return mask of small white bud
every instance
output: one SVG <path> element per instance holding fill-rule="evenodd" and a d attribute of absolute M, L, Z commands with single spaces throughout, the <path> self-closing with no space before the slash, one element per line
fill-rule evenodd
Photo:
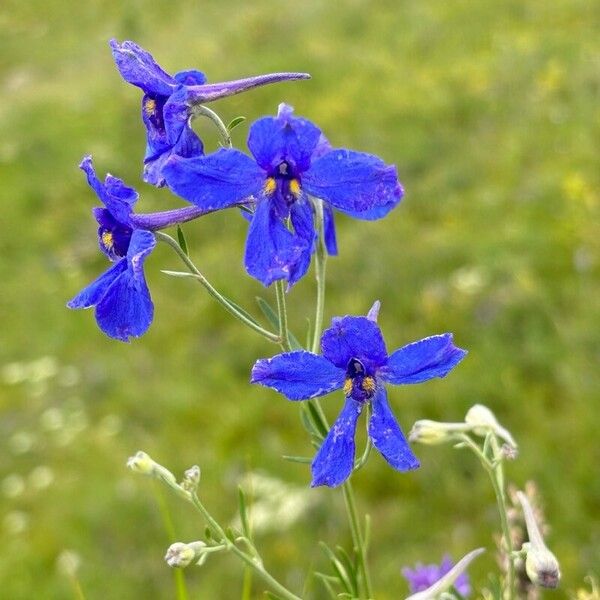
<path fill-rule="evenodd" d="M 534 585 L 547 588 L 556 588 L 559 583 L 561 575 L 558 561 L 551 551 L 546 546 L 535 519 L 532 508 L 526 495 L 520 491 L 516 494 L 522 506 L 526 525 L 529 542 L 523 545 L 522 550 L 526 555 L 525 563 L 525 567 L 527 575 Z"/>
<path fill-rule="evenodd" d="M 168 469 L 157 463 L 146 453 L 142 451 L 138 451 L 134 456 L 130 457 L 127 461 L 127 467 L 137 473 L 154 477 L 159 479 L 163 479 L 172 483 L 176 483 L 176 478 Z"/>
<path fill-rule="evenodd" d="M 465 417 L 465 422 L 471 426 L 474 433 L 480 436 L 485 437 L 490 430 L 495 434 L 506 442 L 515 449 L 517 449 L 517 444 L 509 431 L 500 425 L 492 411 L 482 404 L 477 404 L 470 408 Z"/>
<path fill-rule="evenodd" d="M 205 558 L 203 551 L 206 545 L 203 541 L 197 541 L 188 544 L 180 542 L 176 542 L 169 547 L 164 558 L 169 566 L 175 568 L 185 568 L 194 562 L 198 562 L 204 558 Z"/>
<path fill-rule="evenodd" d="M 180 485 L 184 490 L 190 492 L 194 492 L 197 490 L 199 483 L 201 474 L 200 467 L 195 465 L 185 471 L 183 480 Z"/>
<path fill-rule="evenodd" d="M 409 434 L 409 441 L 429 445 L 435 445 L 455 440 L 455 434 L 469 430 L 469 426 L 462 423 L 447 423 L 430 420 L 418 420 L 413 426 Z"/>

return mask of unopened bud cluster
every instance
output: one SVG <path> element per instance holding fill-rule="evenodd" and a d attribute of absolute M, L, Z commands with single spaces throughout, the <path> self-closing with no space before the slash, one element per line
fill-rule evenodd
<path fill-rule="evenodd" d="M 512 459 L 516 457 L 517 451 L 517 444 L 508 430 L 501 426 L 490 409 L 479 403 L 469 409 L 463 422 L 449 423 L 430 420 L 420 420 L 415 423 L 409 434 L 409 441 L 429 445 L 435 445 L 450 442 L 457 442 L 460 438 L 460 434 L 471 433 L 478 436 L 485 437 L 491 432 L 498 438 L 505 442 L 500 451 L 502 457 Z"/>
<path fill-rule="evenodd" d="M 169 566 L 175 568 L 185 568 L 191 564 L 202 565 L 208 556 L 205 550 L 207 547 L 205 543 L 201 541 L 197 541 L 189 543 L 175 542 L 168 549 L 164 558 Z"/>

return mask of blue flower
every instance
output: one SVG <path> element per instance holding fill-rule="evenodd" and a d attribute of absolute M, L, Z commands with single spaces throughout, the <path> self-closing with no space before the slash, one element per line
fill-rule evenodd
<path fill-rule="evenodd" d="M 405 346 L 388 355 L 381 332 L 376 322 L 379 305 L 377 301 L 367 316 L 349 316 L 333 318 L 331 327 L 324 331 L 321 340 L 322 356 L 305 351 L 293 351 L 257 361 L 252 370 L 251 382 L 273 388 L 291 400 L 304 400 L 324 395 L 342 388 L 346 398 L 343 409 L 327 435 L 312 463 L 312 486 L 338 486 L 350 476 L 354 465 L 355 445 L 354 437 L 358 417 L 367 403 L 371 403 L 372 411 L 367 431 L 373 444 L 392 467 L 400 471 L 415 470 L 419 465 L 390 409 L 384 384 L 389 383 L 396 385 L 418 383 L 437 377 L 443 377 L 461 361 L 467 352 L 453 345 L 451 333 L 432 336 Z"/>
<path fill-rule="evenodd" d="M 204 208 L 221 209 L 246 199 L 256 207 L 249 228 L 244 261 L 248 273 L 267 286 L 276 280 L 285 279 L 290 287 L 305 274 L 309 266 L 316 239 L 311 196 L 324 200 L 324 224 L 326 245 L 330 253 L 337 252 L 333 220 L 333 208 L 359 219 L 377 219 L 383 217 L 399 203 L 403 192 L 397 178 L 396 169 L 375 156 L 344 149 L 333 149 L 316 126 L 306 119 L 293 117 L 291 107 L 281 104 L 277 117 L 264 117 L 253 123 L 249 131 L 248 146 L 253 158 L 237 150 L 222 149 L 211 155 L 188 158 L 173 156 L 164 166 L 163 173 L 170 188 L 184 199 Z"/>
<path fill-rule="evenodd" d="M 132 41 L 120 43 L 112 39 L 110 43 L 116 65 L 122 76 L 126 81 L 142 89 L 144 93 L 142 101 L 142 118 L 147 131 L 147 144 L 144 162 L 144 181 L 157 186 L 163 186 L 165 182 L 162 173 L 163 164 L 172 155 L 187 157 L 199 156 L 203 154 L 203 144 L 189 125 L 193 105 L 209 102 L 232 95 L 263 85 L 286 80 L 310 78 L 308 74 L 300 73 L 275 73 L 215 84 L 207 84 L 204 73 L 194 70 L 190 70 L 179 72 L 172 76 L 167 73 L 156 63 L 151 55 Z"/>
<path fill-rule="evenodd" d="M 98 239 L 100 248 L 114 264 L 68 303 L 68 308 L 88 308 L 94 306 L 96 319 L 101 330 L 109 336 L 126 342 L 131 337 L 137 337 L 146 332 L 153 319 L 153 305 L 145 279 L 143 269 L 145 259 L 155 247 L 156 239 L 151 231 L 137 228 L 132 218 L 133 207 L 138 198 L 137 192 L 109 174 L 103 183 L 98 179 L 94 170 L 91 157 L 86 156 L 79 167 L 87 174 L 88 182 L 105 206 L 92 209 L 98 224 Z"/>
<path fill-rule="evenodd" d="M 425 565 L 419 563 L 412 569 L 406 567 L 402 569 L 402 573 L 409 583 L 411 593 L 415 593 L 426 590 L 438 581 L 451 570 L 454 565 L 450 558 L 447 554 L 443 559 L 440 565 L 433 564 Z M 457 577 L 454 583 L 454 587 L 462 596 L 467 597 L 471 592 L 471 588 L 469 578 L 465 571 Z"/>

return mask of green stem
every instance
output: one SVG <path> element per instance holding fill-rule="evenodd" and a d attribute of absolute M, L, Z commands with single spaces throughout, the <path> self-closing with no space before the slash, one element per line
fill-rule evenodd
<path fill-rule="evenodd" d="M 463 434 L 458 437 L 478 456 L 482 465 L 489 475 L 496 498 L 501 524 L 502 532 L 506 549 L 508 565 L 507 582 L 506 584 L 507 600 L 513 600 L 515 597 L 515 571 L 512 539 L 508 522 L 506 500 L 502 462 L 498 461 L 492 464 L 486 455 L 473 441 L 468 435 Z M 491 443 L 494 454 L 494 458 L 498 456 L 499 448 L 495 435 L 491 435 Z"/>
<path fill-rule="evenodd" d="M 206 521 L 209 526 L 221 539 L 226 544 L 227 548 L 248 566 L 254 570 L 271 588 L 285 600 L 302 600 L 286 588 L 267 572 L 263 566 L 261 561 L 248 555 L 236 546 L 227 536 L 225 532 L 200 501 L 196 493 L 192 492 L 190 497 L 193 504 Z M 254 556 L 258 556 L 256 549 L 252 546 Z M 245 542 L 251 544 L 250 539 Z"/>
<path fill-rule="evenodd" d="M 290 351 L 291 347 L 288 328 L 288 324 L 286 300 L 283 280 L 276 280 L 275 285 L 279 324 L 279 333 L 280 343 L 284 351 Z"/>
<path fill-rule="evenodd" d="M 200 104 L 193 107 L 193 116 L 204 116 L 210 119 L 214 123 L 218 130 L 223 142 L 223 146 L 227 148 L 232 148 L 232 140 L 228 129 L 216 112 L 205 106 Z"/>
<path fill-rule="evenodd" d="M 325 295 L 326 269 L 326 264 L 327 254 L 325 250 L 323 220 L 323 205 L 321 200 L 315 201 L 316 221 L 316 226 L 318 238 L 315 261 L 315 273 L 317 285 L 317 294 L 314 329 L 312 345 L 311 349 L 314 354 L 318 353 L 323 322 Z"/>
<path fill-rule="evenodd" d="M 372 598 L 370 577 L 367 564 L 365 543 L 357 513 L 353 490 L 351 482 L 348 479 L 343 485 L 344 498 L 348 515 L 349 523 L 355 551 L 357 554 L 359 562 L 359 567 L 362 577 L 363 588 L 367 599 Z"/>
<path fill-rule="evenodd" d="M 245 325 L 270 341 L 277 343 L 281 341 L 279 336 L 263 328 L 255 323 L 242 313 L 237 310 L 231 303 L 216 290 L 198 269 L 173 238 L 167 234 L 160 232 L 154 232 L 157 239 L 166 243 L 173 248 L 189 270 L 195 277 L 206 289 L 211 296 L 216 300 L 231 314 Z"/>

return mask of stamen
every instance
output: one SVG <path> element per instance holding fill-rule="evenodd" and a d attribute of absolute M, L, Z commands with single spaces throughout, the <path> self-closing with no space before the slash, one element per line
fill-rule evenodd
<path fill-rule="evenodd" d="M 144 110 L 147 115 L 147 116 L 151 116 L 154 114 L 156 107 L 156 102 L 154 99 L 150 98 L 145 102 L 144 106 Z"/>
<path fill-rule="evenodd" d="M 276 190 L 277 184 L 275 178 L 270 177 L 266 179 L 263 190 L 265 194 L 270 195 Z"/>
<path fill-rule="evenodd" d="M 104 231 L 101 235 L 101 239 L 102 243 L 107 250 L 111 251 L 114 245 L 114 239 L 113 234 L 109 231 Z"/>
<path fill-rule="evenodd" d="M 300 194 L 301 189 L 299 181 L 296 179 L 292 179 L 289 183 L 289 189 L 293 196 L 297 199 Z"/>
<path fill-rule="evenodd" d="M 351 394 L 353 386 L 353 382 L 351 378 L 346 378 L 344 383 L 343 390 L 345 395 L 348 396 Z"/>
<path fill-rule="evenodd" d="M 376 387 L 375 379 L 372 377 L 368 376 L 363 378 L 362 385 L 362 389 L 369 394 L 371 394 L 375 391 Z"/>

